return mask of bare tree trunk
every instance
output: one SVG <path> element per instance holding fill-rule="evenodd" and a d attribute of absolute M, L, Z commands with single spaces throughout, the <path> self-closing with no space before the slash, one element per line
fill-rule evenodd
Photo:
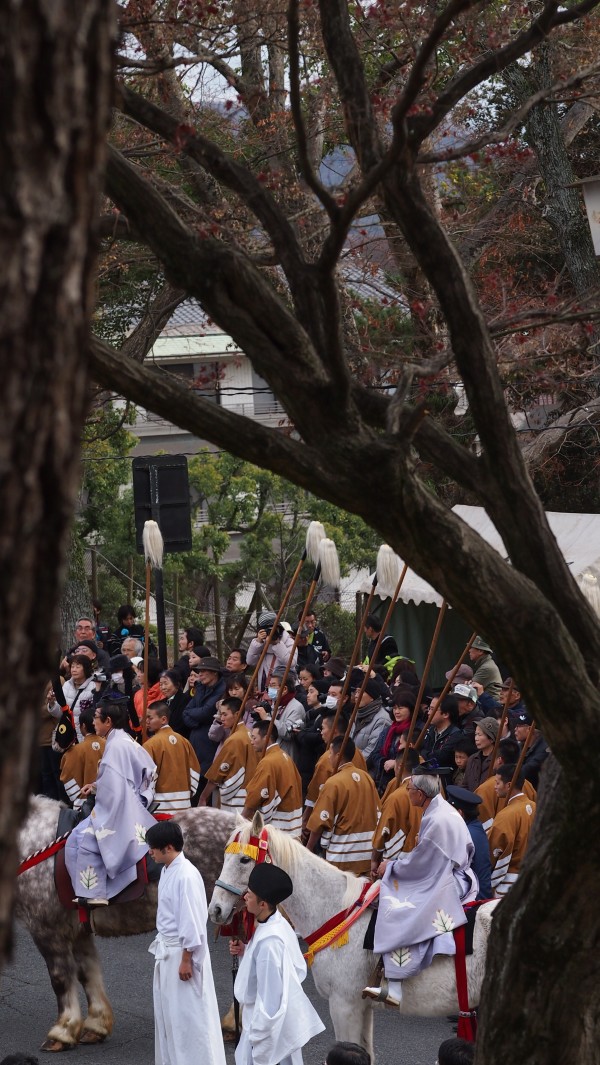
<path fill-rule="evenodd" d="M 67 650 L 73 645 L 74 631 L 75 624 L 80 617 L 85 616 L 93 617 L 91 609 L 90 591 L 85 570 L 83 544 L 72 534 L 68 553 L 67 570 L 60 606 L 60 646 L 63 651 Z"/>
<path fill-rule="evenodd" d="M 592 1065 L 600 1060 L 600 912 L 597 902 L 598 873 L 600 868 L 600 839 L 593 827 L 600 813 L 597 789 L 583 770 L 577 781 L 567 779 L 553 758 L 545 764 L 541 801 L 537 805 L 535 831 L 524 870 L 495 913 L 480 1018 L 486 1037 L 477 1050 L 477 1065 L 494 1065 L 498 1060 L 498 1047 L 512 1047 L 511 1057 L 521 1065 L 571 1065 L 576 1062 Z M 510 1015 L 510 1033 L 505 1025 Z"/>
<path fill-rule="evenodd" d="M 0 698 L 4 742 L 0 746 L 0 849 L 4 858 L 0 872 L 0 963 L 7 952 L 17 855 L 15 831 L 25 812 L 44 683 L 56 665 L 57 615 L 77 477 L 80 433 L 86 410 L 87 382 L 86 361 L 92 293 L 90 235 L 99 204 L 111 90 L 111 51 L 114 10 L 109 0 L 87 0 L 83 5 L 61 0 L 23 0 L 21 4 L 4 5 L 0 27 L 0 260 L 0 363 L 4 371 L 0 399 Z"/>

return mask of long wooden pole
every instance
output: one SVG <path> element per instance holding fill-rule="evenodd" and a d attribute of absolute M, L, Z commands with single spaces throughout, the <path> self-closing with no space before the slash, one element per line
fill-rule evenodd
<path fill-rule="evenodd" d="M 447 694 L 461 665 L 464 658 L 470 649 L 478 633 L 473 632 L 460 657 L 453 668 L 441 693 L 437 699 L 436 706 L 431 710 L 418 738 L 414 745 L 414 749 L 420 750 L 425 738 L 426 733 L 430 726 L 433 716 Z"/>
<path fill-rule="evenodd" d="M 392 612 L 395 606 L 405 577 L 409 566 L 405 563 L 389 605 L 371 657 L 357 696 L 344 736 L 337 760 L 337 766 L 341 764 L 346 744 L 350 737 L 362 698 L 366 689 L 372 664 L 376 661 L 379 650 L 387 629 Z"/>
<path fill-rule="evenodd" d="M 447 608 L 447 601 L 443 598 L 440 608 L 432 639 L 422 675 L 416 703 L 413 712 L 409 729 L 406 740 L 406 744 L 403 755 L 400 773 L 400 782 L 404 777 L 409 748 L 411 743 L 420 709 L 426 684 L 434 654 L 436 650 L 442 625 Z"/>
<path fill-rule="evenodd" d="M 143 704 L 141 728 L 142 732 L 142 743 L 146 742 L 147 736 L 147 725 L 146 720 L 147 716 L 148 696 L 148 668 L 149 646 L 150 604 L 151 572 L 151 567 L 150 562 L 146 562 L 146 590 L 145 613 L 145 634 L 143 660 L 144 664 L 143 685 Z"/>
<path fill-rule="evenodd" d="M 320 561 L 316 566 L 297 628 L 293 643 L 279 686 L 278 693 L 273 706 L 268 730 L 266 736 L 265 750 L 269 743 L 273 730 L 274 724 L 285 687 L 292 665 L 293 660 L 298 644 L 303 626 L 320 577 L 321 569 Z"/>
<path fill-rule="evenodd" d="M 256 680 L 260 675 L 260 671 L 280 620 L 286 608 L 307 556 L 307 552 L 305 548 L 297 565 L 275 618 L 271 631 L 267 636 L 258 660 L 248 684 L 248 686 L 244 694 L 240 708 L 237 714 L 231 730 L 232 734 L 244 713 L 246 704 L 251 693 Z"/>
<path fill-rule="evenodd" d="M 523 744 L 518 761 L 516 765 L 507 799 L 507 806 L 513 789 L 517 786 L 517 781 L 523 765 L 525 757 L 533 738 L 535 730 L 535 721 L 532 722 L 526 738 Z"/>
<path fill-rule="evenodd" d="M 351 674 L 358 660 L 367 619 L 369 615 L 377 584 L 377 574 L 373 579 L 370 591 L 364 608 L 352 654 L 347 670 L 335 715 L 333 721 L 329 743 L 327 745 L 328 750 L 331 742 L 336 733 L 337 726 L 344 706 L 351 680 Z"/>
<path fill-rule="evenodd" d="M 500 719 L 498 731 L 494 745 L 490 762 L 487 779 L 488 779 L 494 774 L 494 767 L 497 756 L 502 734 L 509 710 L 509 704 L 513 689 L 513 680 L 511 678 L 503 711 Z"/>

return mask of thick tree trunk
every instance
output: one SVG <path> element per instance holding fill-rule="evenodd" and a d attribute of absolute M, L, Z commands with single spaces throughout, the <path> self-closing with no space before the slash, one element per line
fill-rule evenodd
<path fill-rule="evenodd" d="M 59 633 L 60 647 L 63 652 L 69 649 L 73 644 L 75 624 L 80 617 L 85 616 L 93 617 L 89 586 L 85 571 L 84 554 L 83 548 L 80 540 L 72 534 L 69 546 L 66 575 L 60 605 L 60 628 Z"/>
<path fill-rule="evenodd" d="M 580 298 L 588 294 L 599 284 L 600 275 L 588 223 L 583 207 L 581 191 L 575 185 L 576 177 L 572 169 L 556 103 L 546 101 L 530 111 L 525 124 L 526 137 L 537 158 L 538 167 L 544 183 L 545 193 L 544 218 L 552 227 L 576 292 Z M 540 49 L 535 59 L 526 69 L 516 65 L 505 72 L 505 80 L 515 93 L 517 105 L 521 106 L 536 92 L 550 87 L 554 82 L 551 58 L 553 45 L 546 43 Z"/>
<path fill-rule="evenodd" d="M 111 90 L 111 49 L 114 13 L 110 0 L 27 0 L 4 6 L 0 26 L 0 222 L 0 364 L 3 368 L 0 395 L 0 682 L 1 729 L 0 766 L 0 962 L 7 955 L 16 857 L 15 828 L 25 811 L 44 684 L 56 666 L 57 614 L 78 470 L 79 437 L 85 415 L 87 388 L 86 356 L 92 289 L 90 235 L 99 204 Z"/>
<path fill-rule="evenodd" d="M 600 1061 L 600 910 L 598 906 L 598 885 L 600 873 L 600 837 L 595 827 L 600 815 L 600 798 L 596 787 L 587 773 L 568 781 L 553 758 L 546 765 L 541 799 L 538 803 L 534 838 L 527 856 L 526 866 L 506 899 L 501 902 L 494 918 L 488 968 L 482 996 L 480 1019 L 485 1037 L 477 1051 L 477 1065 L 496 1065 L 500 1047 L 503 1057 L 523 1065 L 592 1065 Z"/>

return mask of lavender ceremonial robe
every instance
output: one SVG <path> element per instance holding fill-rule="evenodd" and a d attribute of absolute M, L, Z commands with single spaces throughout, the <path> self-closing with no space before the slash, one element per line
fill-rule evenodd
<path fill-rule="evenodd" d="M 68 838 L 65 849 L 65 860 L 76 895 L 83 898 L 112 898 L 134 880 L 136 875 L 136 864 L 148 851 L 144 833 L 156 821 L 146 808 L 153 798 L 156 768 L 148 753 L 123 730 L 113 729 L 107 736 L 105 750 L 98 770 L 96 800 L 92 814 L 79 824 Z"/>
<path fill-rule="evenodd" d="M 385 974 L 388 979 L 400 980 L 410 977 L 428 966 L 436 954 L 454 955 L 455 947 L 452 929 L 466 923 L 462 904 L 475 900 L 478 890 L 477 879 L 471 868 L 475 848 L 465 823 L 460 815 L 441 795 L 436 795 L 423 815 L 416 847 L 388 865 L 382 881 L 374 941 L 375 951 L 383 955 Z"/>

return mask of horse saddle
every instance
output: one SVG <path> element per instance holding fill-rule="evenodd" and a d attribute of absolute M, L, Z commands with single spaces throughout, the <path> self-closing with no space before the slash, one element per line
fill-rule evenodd
<path fill-rule="evenodd" d="M 157 881 L 160 877 L 161 867 L 151 859 L 149 855 L 145 855 L 136 865 L 136 878 L 116 896 L 109 900 L 110 905 L 135 901 L 143 896 L 148 883 Z M 73 901 L 75 893 L 65 861 L 65 848 L 63 847 L 55 854 L 54 865 L 54 880 L 60 903 L 67 910 L 79 910 L 78 904 Z M 57 837 L 74 828 L 80 819 L 78 811 L 65 808 L 60 811 Z"/>

